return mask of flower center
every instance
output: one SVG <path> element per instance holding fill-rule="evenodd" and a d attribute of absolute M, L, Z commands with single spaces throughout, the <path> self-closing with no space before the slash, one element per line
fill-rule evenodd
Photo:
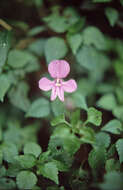
<path fill-rule="evenodd" d="M 60 79 L 56 79 L 56 81 L 55 85 L 57 86 L 61 86 L 61 82 Z"/>

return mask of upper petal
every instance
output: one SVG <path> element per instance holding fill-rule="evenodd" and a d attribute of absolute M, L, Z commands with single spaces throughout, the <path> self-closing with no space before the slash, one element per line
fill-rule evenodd
<path fill-rule="evenodd" d="M 44 77 L 40 79 L 39 82 L 39 87 L 41 90 L 48 91 L 52 89 L 53 85 L 53 81 L 51 81 L 45 77 Z"/>
<path fill-rule="evenodd" d="M 70 92 L 74 92 L 77 88 L 77 84 L 75 80 L 71 79 L 65 82 L 62 82 L 62 89 L 63 87 L 64 91 L 68 92 L 72 93 Z"/>
<path fill-rule="evenodd" d="M 48 66 L 48 70 L 52 78 L 65 78 L 68 74 L 70 71 L 70 67 L 68 62 L 64 60 L 53 60 Z"/>

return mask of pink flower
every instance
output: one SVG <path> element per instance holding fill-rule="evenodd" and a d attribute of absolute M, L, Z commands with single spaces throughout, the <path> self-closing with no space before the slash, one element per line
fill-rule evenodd
<path fill-rule="evenodd" d="M 53 60 L 48 66 L 48 70 L 51 76 L 51 77 L 55 79 L 54 81 L 51 81 L 45 77 L 41 78 L 39 81 L 39 88 L 42 90 L 47 91 L 52 90 L 51 95 L 51 101 L 55 100 L 57 96 L 58 96 L 61 101 L 64 101 L 64 91 L 69 93 L 73 92 L 77 89 L 77 85 L 75 81 L 76 80 L 71 79 L 65 82 L 63 79 L 64 78 L 69 74 L 70 70 L 70 68 L 69 63 L 64 60 Z"/>

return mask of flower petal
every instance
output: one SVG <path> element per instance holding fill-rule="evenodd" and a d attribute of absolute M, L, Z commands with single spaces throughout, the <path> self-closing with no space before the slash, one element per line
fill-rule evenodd
<path fill-rule="evenodd" d="M 52 78 L 65 78 L 68 74 L 70 72 L 70 68 L 69 63 L 64 60 L 55 60 L 51 62 L 50 63 L 48 66 L 48 70 Z"/>
<path fill-rule="evenodd" d="M 57 87 L 53 86 L 52 89 L 51 96 L 50 100 L 51 98 L 51 101 L 55 100 L 57 96 Z"/>
<path fill-rule="evenodd" d="M 77 88 L 77 84 L 75 80 L 71 79 L 65 82 L 62 82 L 62 87 L 65 92 L 70 92 L 70 93 L 75 91 Z"/>
<path fill-rule="evenodd" d="M 40 79 L 39 82 L 39 88 L 42 90 L 47 91 L 51 90 L 54 82 L 52 81 L 51 81 L 45 77 L 44 77 Z"/>
<path fill-rule="evenodd" d="M 57 87 L 57 91 L 59 99 L 62 101 L 64 101 L 64 91 L 62 87 Z"/>

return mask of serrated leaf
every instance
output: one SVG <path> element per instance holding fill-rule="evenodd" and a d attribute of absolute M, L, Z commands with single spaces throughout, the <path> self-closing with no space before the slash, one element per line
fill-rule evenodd
<path fill-rule="evenodd" d="M 82 46 L 78 51 L 76 55 L 76 58 L 79 64 L 85 68 L 91 71 L 96 69 L 99 64 L 100 60 L 100 57 L 98 52 L 94 47 L 88 46 Z"/>
<path fill-rule="evenodd" d="M 90 45 L 94 45 L 97 49 L 102 50 L 106 49 L 106 43 L 105 39 L 103 35 L 99 29 L 93 26 L 90 26 L 88 27 L 84 30 L 82 34 L 83 40 L 83 42 L 84 44 L 89 46 Z"/>
<path fill-rule="evenodd" d="M 50 139 L 49 147 L 51 145 L 53 147 L 54 147 L 52 151 L 52 152 L 56 153 L 54 152 L 61 151 L 62 149 L 64 150 L 71 155 L 72 155 L 79 149 L 80 145 L 80 141 L 75 135 L 71 133 L 69 128 L 65 128 L 67 127 L 65 126 L 62 124 L 56 128 L 53 133 Z M 57 145 L 59 148 L 59 146 L 62 148 L 58 149 L 57 150 Z"/>
<path fill-rule="evenodd" d="M 0 166 L 2 164 L 3 158 L 3 153 L 1 149 L 0 150 Z"/>
<path fill-rule="evenodd" d="M 113 157 L 116 151 L 116 147 L 115 144 L 112 144 L 108 150 L 107 155 L 108 159 L 109 158 Z"/>
<path fill-rule="evenodd" d="M 116 147 L 119 157 L 120 163 L 122 163 L 123 161 L 123 139 L 119 139 L 116 143 Z"/>
<path fill-rule="evenodd" d="M 7 176 L 6 175 L 6 169 L 3 165 L 0 169 L 0 178 L 3 177 Z"/>
<path fill-rule="evenodd" d="M 113 27 L 116 23 L 119 17 L 119 13 L 118 12 L 115 8 L 109 7 L 108 6 L 105 10 L 105 14 L 111 26 Z"/>
<path fill-rule="evenodd" d="M 18 151 L 16 145 L 12 143 L 5 143 L 5 145 L 4 143 L 2 147 L 3 153 L 3 159 L 8 162 L 11 163 L 15 162 L 14 161 L 14 157 L 18 155 Z"/>
<path fill-rule="evenodd" d="M 51 121 L 51 125 L 54 126 L 59 125 L 57 124 L 65 123 L 65 118 L 64 114 L 62 114 L 56 117 Z"/>
<path fill-rule="evenodd" d="M 105 147 L 105 148 L 109 147 L 111 139 L 109 135 L 103 132 L 100 132 L 96 134 L 95 146 Z"/>
<path fill-rule="evenodd" d="M 120 106 L 116 106 L 113 110 L 113 115 L 119 119 L 123 121 L 123 116 L 122 118 L 123 114 L 123 106 L 121 104 Z"/>
<path fill-rule="evenodd" d="M 58 171 L 64 172 L 69 170 L 67 169 L 69 168 L 67 164 L 66 166 L 63 162 L 56 160 L 52 160 L 52 162 L 54 162 L 58 169 Z"/>
<path fill-rule="evenodd" d="M 120 169 L 120 165 L 119 161 L 116 160 L 112 158 L 106 161 L 106 163 L 105 168 L 107 172 L 118 170 Z"/>
<path fill-rule="evenodd" d="M 26 64 L 30 64 L 30 63 L 34 57 L 32 54 L 24 50 L 18 50 L 14 49 L 10 51 L 8 55 L 8 65 L 12 67 L 13 68 L 21 68 L 25 66 Z"/>
<path fill-rule="evenodd" d="M 65 17 L 61 16 L 60 15 L 56 13 L 57 14 L 53 14 L 48 17 L 43 18 L 43 19 L 48 25 L 52 30 L 58 33 L 63 33 L 68 29 L 69 25 L 69 23 L 66 23 L 66 19 L 67 20 Z"/>
<path fill-rule="evenodd" d="M 37 144 L 33 142 L 29 142 L 25 144 L 24 149 L 24 154 L 32 154 L 36 157 L 37 157 L 41 154 L 42 150 L 40 146 Z"/>
<path fill-rule="evenodd" d="M 28 110 L 26 114 L 26 117 L 33 117 L 37 118 L 44 117 L 48 116 L 50 111 L 49 102 L 49 101 L 44 98 L 40 98 L 36 100 L 31 104 L 31 105 Z"/>
<path fill-rule="evenodd" d="M 114 119 L 110 121 L 103 127 L 100 129 L 103 131 L 109 132 L 113 134 L 121 134 L 122 131 L 123 133 L 123 128 L 121 122 L 118 120 Z"/>
<path fill-rule="evenodd" d="M 29 36 L 34 36 L 46 30 L 45 26 L 37 26 L 29 30 L 30 31 L 26 34 Z"/>
<path fill-rule="evenodd" d="M 36 40 L 29 45 L 28 48 L 30 51 L 41 57 L 44 53 L 44 48 L 46 40 L 47 39 L 42 38 L 38 38 L 40 39 Z"/>
<path fill-rule="evenodd" d="M 89 154 L 88 161 L 91 168 L 95 170 L 95 169 L 98 170 L 104 167 L 104 166 L 106 159 L 106 151 L 104 147 L 98 147 L 98 148 L 91 150 L 91 152 Z"/>
<path fill-rule="evenodd" d="M 34 155 L 30 154 L 24 154 L 26 155 L 21 155 L 13 157 L 15 158 L 15 162 L 16 160 L 17 162 L 21 168 L 26 169 L 28 169 L 34 167 L 36 163 L 36 159 Z"/>
<path fill-rule="evenodd" d="M 12 104 L 20 109 L 25 112 L 27 111 L 30 105 L 30 102 L 28 98 L 28 94 L 29 88 L 28 84 L 22 81 L 23 82 L 21 82 L 16 86 L 12 88 L 9 92 L 8 96 L 10 101 Z"/>
<path fill-rule="evenodd" d="M 104 177 L 104 182 L 100 184 L 99 183 L 99 188 L 100 186 L 101 190 L 117 190 L 115 189 L 119 190 L 122 190 L 123 189 L 123 185 L 122 181 L 123 177 L 123 173 L 118 172 L 114 171 L 113 171 L 106 173 Z"/>
<path fill-rule="evenodd" d="M 113 94 L 107 94 L 103 95 L 97 102 L 97 105 L 102 108 L 107 110 L 111 110 L 112 111 L 116 106 L 117 105 L 115 97 Z"/>
<path fill-rule="evenodd" d="M 72 96 L 74 104 L 75 102 L 76 107 L 83 109 L 87 111 L 88 108 L 85 96 L 82 94 L 78 92 L 75 92 Z"/>
<path fill-rule="evenodd" d="M 39 171 L 37 171 L 45 177 L 53 181 L 57 184 L 59 184 L 58 179 L 58 169 L 55 163 L 53 162 L 50 162 L 46 163 L 42 165 L 39 167 Z"/>
<path fill-rule="evenodd" d="M 18 165 L 20 164 L 18 164 L 14 162 L 15 163 L 10 164 L 6 172 L 6 175 L 9 177 L 16 177 L 17 175 L 20 171 L 21 169 L 22 171 L 22 167 L 20 166 Z"/>
<path fill-rule="evenodd" d="M 37 178 L 35 174 L 33 172 L 29 171 L 23 171 L 19 172 L 16 179 L 17 185 L 19 189 L 31 189 L 35 186 L 37 182 Z"/>
<path fill-rule="evenodd" d="M 80 137 L 81 142 L 83 143 L 87 143 L 94 144 L 95 140 L 95 133 L 93 129 L 89 127 L 83 127 L 85 126 L 81 127 L 79 131 L 79 135 L 83 137 Z"/>
<path fill-rule="evenodd" d="M 48 39 L 45 44 L 45 51 L 44 49 L 45 55 L 47 62 L 48 63 L 53 60 L 64 58 L 64 57 L 66 54 L 68 50 L 64 40 L 62 38 L 58 37 L 52 37 Z"/>
<path fill-rule="evenodd" d="M 65 106 L 60 100 L 56 99 L 55 101 L 51 102 L 51 108 L 55 116 L 57 116 L 61 115 L 65 113 Z"/>
<path fill-rule="evenodd" d="M 82 43 L 83 39 L 81 34 L 77 33 L 78 34 L 71 35 L 67 37 L 68 42 L 73 53 L 74 54 L 78 53 L 77 52 L 77 51 Z"/>
<path fill-rule="evenodd" d="M 0 73 L 2 70 L 2 68 L 5 64 L 7 57 L 10 46 L 10 44 L 11 32 L 10 31 L 6 31 L 4 32 L 0 32 Z"/>
<path fill-rule="evenodd" d="M 11 83 L 7 75 L 3 74 L 1 75 L 0 76 L 0 99 L 3 103 L 4 97 L 9 88 L 11 84 Z"/>
<path fill-rule="evenodd" d="M 93 107 L 90 107 L 87 111 L 88 118 L 87 116 L 87 122 L 89 122 L 97 126 L 99 126 L 101 124 L 102 120 L 102 113 Z"/>
<path fill-rule="evenodd" d="M 8 178 L 2 177 L 4 178 L 0 178 L 0 189 L 3 190 L 9 190 L 17 188 L 16 187 L 15 181 L 9 178 Z"/>
<path fill-rule="evenodd" d="M 73 127 L 76 126 L 77 122 L 78 123 L 80 119 L 80 109 L 75 110 L 77 111 L 72 112 L 71 119 L 71 124 Z"/>

